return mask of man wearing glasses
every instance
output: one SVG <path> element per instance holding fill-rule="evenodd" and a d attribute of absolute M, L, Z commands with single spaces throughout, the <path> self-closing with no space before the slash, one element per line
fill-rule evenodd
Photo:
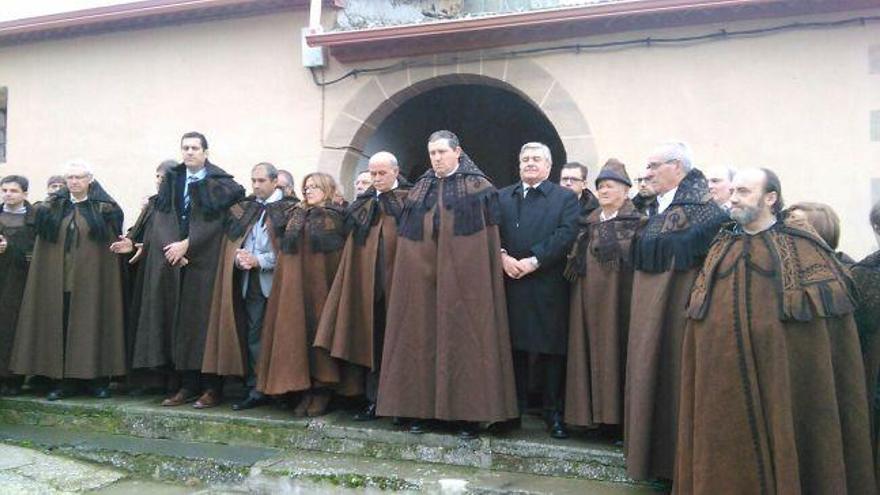
<path fill-rule="evenodd" d="M 594 194 L 587 188 L 588 167 L 578 162 L 570 162 L 563 165 L 560 174 L 560 184 L 561 186 L 574 192 L 578 199 L 580 207 L 580 214 L 583 218 L 588 215 L 599 206 L 598 201 Z"/>
<path fill-rule="evenodd" d="M 29 270 L 13 347 L 10 369 L 16 375 L 40 375 L 53 379 L 53 386 L 47 396 L 47 400 L 59 400 L 87 390 L 97 398 L 109 398 L 109 377 L 125 375 L 125 344 L 120 266 L 116 257 L 107 247 L 121 232 L 123 213 L 120 207 L 95 179 L 91 166 L 82 160 L 75 160 L 67 164 L 65 172 L 66 187 L 59 190 L 38 206 L 35 225 L 36 235 L 32 265 L 37 268 Z"/>
<path fill-rule="evenodd" d="M 657 195 L 651 184 L 651 180 L 653 176 L 652 171 L 646 168 L 640 176 L 636 177 L 635 181 L 637 188 L 637 193 L 632 199 L 632 201 L 638 211 L 647 216 L 651 216 L 657 213 L 658 206 L 656 198 Z"/>
<path fill-rule="evenodd" d="M 685 311 L 691 288 L 713 239 L 728 216 L 712 199 L 705 176 L 694 167 L 690 149 L 685 143 L 669 142 L 659 146 L 650 155 L 646 166 L 650 175 L 650 185 L 657 194 L 657 213 L 651 216 L 635 243 L 633 292 L 629 334 L 625 400 L 625 450 L 628 474 L 635 479 L 672 479 L 677 425 L 681 347 L 686 318 Z"/>

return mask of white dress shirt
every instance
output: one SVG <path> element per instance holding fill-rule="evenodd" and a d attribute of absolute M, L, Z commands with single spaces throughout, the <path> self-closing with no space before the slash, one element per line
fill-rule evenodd
<path fill-rule="evenodd" d="M 658 214 L 664 212 L 671 204 L 677 191 L 677 186 L 663 194 L 657 195 L 658 207 L 657 212 Z"/>

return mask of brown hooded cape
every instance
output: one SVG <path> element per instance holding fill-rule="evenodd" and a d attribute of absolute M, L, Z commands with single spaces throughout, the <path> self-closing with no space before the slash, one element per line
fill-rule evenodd
<path fill-rule="evenodd" d="M 244 197 L 244 190 L 230 175 L 212 163 L 206 163 L 207 174 L 203 180 L 193 183 L 190 188 L 191 208 L 187 230 L 179 219 L 182 209 L 182 188 L 186 173 L 186 165 L 180 164 L 166 173 L 155 201 L 155 207 L 144 235 L 143 284 L 136 329 L 132 368 L 150 368 L 171 365 L 178 370 L 198 370 L 202 368 L 211 298 L 228 209 Z M 183 268 L 170 266 L 165 258 L 163 249 L 166 245 L 187 238 L 191 241 L 186 257 L 190 263 Z"/>
<path fill-rule="evenodd" d="M 272 292 L 267 303 L 261 338 L 261 348 L 256 369 L 258 390 L 270 396 L 309 389 L 315 386 L 330 385 L 340 383 L 339 364 L 326 350 L 313 346 L 319 319 L 338 266 L 344 241 L 344 213 L 341 207 L 331 204 L 324 206 L 310 206 L 300 203 L 290 208 L 275 266 Z"/>
<path fill-rule="evenodd" d="M 331 356 L 362 367 L 374 369 L 379 365 L 374 348 L 374 320 L 376 277 L 381 277 L 386 295 L 390 293 L 397 240 L 397 225 L 408 190 L 400 188 L 385 193 L 377 197 L 372 187 L 356 199 L 349 210 L 347 223 L 350 230 L 342 255 L 341 262 L 322 313 L 314 345 L 329 351 Z M 381 265 L 380 260 L 380 239 L 382 244 Z"/>
<path fill-rule="evenodd" d="M 582 220 L 581 230 L 570 257 L 566 275 L 574 279 L 571 297 L 569 339 L 567 361 L 565 423 L 584 426 L 600 424 L 616 425 L 623 423 L 623 401 L 627 337 L 629 323 L 633 273 L 632 260 L 632 244 L 637 231 L 645 220 L 628 199 L 615 218 L 603 222 L 600 218 L 601 209 L 594 210 L 587 218 Z"/>
<path fill-rule="evenodd" d="M 235 257 L 237 250 L 241 248 L 265 208 L 266 213 L 265 222 L 273 244 L 277 246 L 272 225 L 277 224 L 284 225 L 285 212 L 299 201 L 295 198 L 283 198 L 263 207 L 253 195 L 230 207 L 226 232 L 221 249 L 211 300 L 211 307 L 207 330 L 205 350 L 202 367 L 202 372 L 226 376 L 244 376 L 247 369 L 246 345 L 247 339 L 246 316 L 242 294 L 242 282 L 241 271 L 235 267 Z"/>
<path fill-rule="evenodd" d="M 814 232 L 779 223 L 760 233 L 749 236 L 733 225 L 719 235 L 694 286 L 689 306 L 682 356 L 681 398 L 674 492 L 683 494 L 806 493 L 839 494 L 871 494 L 877 492 L 870 441 L 868 407 L 865 392 L 865 378 L 848 279 L 845 270 L 828 247 Z"/>
<path fill-rule="evenodd" d="M 672 478 L 675 450 L 682 337 L 686 321 L 685 310 L 692 285 L 711 242 L 728 216 L 712 200 L 705 177 L 699 170 L 693 169 L 680 183 L 670 206 L 662 212 L 651 216 L 635 241 L 634 252 L 634 273 L 630 322 L 628 335 L 624 411 L 624 446 L 628 475 L 635 479 Z"/>
<path fill-rule="evenodd" d="M 74 204 L 70 201 L 68 189 L 63 188 L 37 206 L 36 221 L 37 237 L 32 262 L 35 269 L 29 271 L 17 328 L 10 367 L 15 374 L 45 376 L 56 379 L 65 378 L 87 379 L 125 374 L 125 343 L 120 261 L 108 248 L 121 232 L 123 213 L 117 204 L 95 180 L 89 185 L 88 200 Z M 63 328 L 64 256 L 70 222 L 75 222 L 78 233 L 73 251 L 72 287 L 67 337 Z"/>
<path fill-rule="evenodd" d="M 518 417 L 500 249 L 498 192 L 467 156 L 463 153 L 458 170 L 450 176 L 440 180 L 431 169 L 424 174 L 409 193 L 400 225 L 392 288 L 390 296 L 378 398 L 377 415 L 431 419 L 494 422 Z"/>
<path fill-rule="evenodd" d="M 880 452 L 878 439 L 880 427 L 880 418 L 878 414 L 880 399 L 878 392 L 880 385 L 880 251 L 877 251 L 855 264 L 851 269 L 853 280 L 857 288 L 858 306 L 855 314 L 861 343 L 866 376 L 866 383 L 872 426 L 871 436 L 875 458 L 875 466 L 880 468 Z M 876 475 L 880 481 L 880 469 L 876 469 Z"/>
<path fill-rule="evenodd" d="M 2 203 L 0 203 L 0 233 L 8 243 L 5 253 L 0 254 L 0 301 L 0 377 L 8 376 L 10 357 L 14 339 L 19 310 L 21 305 L 36 234 L 35 225 L 35 208 L 25 201 L 25 214 L 9 213 L 2 211 Z"/>

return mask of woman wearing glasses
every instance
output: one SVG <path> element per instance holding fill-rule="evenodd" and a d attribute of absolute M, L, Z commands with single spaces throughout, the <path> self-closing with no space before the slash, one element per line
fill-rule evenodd
<path fill-rule="evenodd" d="M 276 396 L 301 391 L 299 400 L 293 411 L 294 415 L 314 417 L 324 414 L 340 378 L 340 371 L 337 363 L 326 350 L 312 346 L 321 312 L 336 272 L 344 242 L 344 210 L 332 202 L 337 185 L 331 175 L 317 172 L 305 176 L 302 190 L 305 200 L 290 208 L 286 225 L 274 226 L 277 236 L 281 241 L 273 282 L 273 290 L 269 298 L 262 333 L 262 347 L 257 367 L 257 389 L 264 394 Z"/>

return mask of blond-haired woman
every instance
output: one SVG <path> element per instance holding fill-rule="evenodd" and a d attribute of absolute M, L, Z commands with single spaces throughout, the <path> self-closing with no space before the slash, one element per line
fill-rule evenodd
<path fill-rule="evenodd" d="M 337 269 L 344 241 L 344 210 L 332 202 L 336 189 L 335 180 L 328 174 L 316 172 L 304 176 L 302 190 L 305 200 L 291 207 L 287 213 L 285 225 L 274 226 L 280 243 L 273 283 L 273 290 L 268 300 L 262 333 L 262 345 L 257 368 L 257 389 L 267 395 L 281 395 L 293 392 L 303 392 L 293 412 L 297 416 L 317 416 L 324 413 L 340 378 L 339 364 L 323 349 L 312 347 L 319 318 Z"/>

